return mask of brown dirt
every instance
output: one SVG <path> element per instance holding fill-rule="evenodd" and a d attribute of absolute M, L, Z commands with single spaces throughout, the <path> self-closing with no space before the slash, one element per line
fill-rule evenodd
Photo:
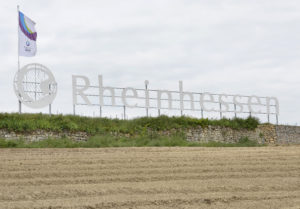
<path fill-rule="evenodd" d="M 300 209 L 300 146 L 288 146 L 284 147 L 230 148 L 118 148 L 92 149 L 0 149 L 0 209 L 23 208 L 47 209 L 62 208 L 83 208 L 87 209 L 100 208 L 141 208 L 145 209 L 160 208 L 166 209 L 177 208 L 212 208 L 217 209 L 222 208 L 239 209 L 243 208 L 270 209 L 284 208 L 289 209 Z"/>

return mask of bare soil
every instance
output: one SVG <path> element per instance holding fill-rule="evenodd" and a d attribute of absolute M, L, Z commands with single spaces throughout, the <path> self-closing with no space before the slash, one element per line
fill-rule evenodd
<path fill-rule="evenodd" d="M 88 209 L 99 208 L 136 208 L 151 209 L 161 208 L 165 209 L 182 208 L 212 208 L 216 209 L 223 208 L 237 209 L 248 208 L 262 209 L 266 208 L 271 209 L 283 208 L 288 209 L 300 209 L 300 146 L 288 146 L 284 147 L 228 148 L 184 148 L 180 147 L 170 148 L 111 148 L 89 149 L 0 149 L 0 209 L 25 208 L 45 209 L 64 208 Z"/>

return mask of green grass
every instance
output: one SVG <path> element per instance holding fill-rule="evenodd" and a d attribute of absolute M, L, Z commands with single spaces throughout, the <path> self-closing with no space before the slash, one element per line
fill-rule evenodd
<path fill-rule="evenodd" d="M 176 146 L 185 147 L 248 147 L 263 146 L 254 141 L 250 140 L 247 138 L 242 138 L 236 143 L 229 143 L 215 142 L 213 141 L 206 143 L 191 142 L 187 141 L 181 136 L 177 136 L 165 137 L 161 136 L 153 138 L 147 137 L 134 137 L 130 138 L 120 137 L 113 137 L 109 135 L 104 135 L 98 136 L 91 137 L 88 141 L 84 142 L 75 142 L 71 140 L 66 138 L 58 139 L 48 139 L 40 141 L 32 142 L 27 142 L 23 140 L 8 140 L 0 139 L 0 148 L 76 148 L 80 147 L 87 148 L 113 147 L 172 147 Z"/>
<path fill-rule="evenodd" d="M 256 128 L 259 123 L 258 119 L 251 117 L 244 119 L 237 118 L 231 119 L 224 118 L 220 120 L 199 119 L 187 117 L 169 117 L 165 116 L 155 117 L 144 117 L 128 120 L 101 118 L 94 118 L 66 115 L 54 115 L 52 116 L 40 114 L 16 114 L 0 113 L 0 129 L 4 129 L 21 133 L 29 133 L 33 131 L 40 130 L 59 132 L 67 131 L 74 132 L 82 131 L 87 133 L 92 136 L 87 142 L 75 142 L 65 138 L 61 139 L 49 139 L 36 142 L 26 142 L 23 140 L 6 140 L 0 139 L 0 147 L 48 148 L 53 147 L 61 148 L 74 147 L 129 147 L 152 146 L 206 146 L 210 147 L 239 146 L 258 146 L 253 142 L 245 139 L 237 143 L 232 144 L 213 142 L 202 144 L 186 141 L 184 135 L 185 129 L 200 127 L 215 126 L 228 127 L 234 129 L 245 129 L 252 130 Z M 166 131 L 171 130 L 172 136 L 164 136 L 158 131 Z M 121 137 L 125 134 L 130 137 Z"/>
<path fill-rule="evenodd" d="M 198 126 L 205 127 L 209 125 L 216 126 L 229 127 L 233 129 L 247 129 L 252 130 L 256 128 L 259 123 L 258 119 L 251 117 L 244 119 L 239 118 L 229 119 L 224 118 L 219 120 L 199 119 L 182 116 L 183 117 L 169 117 L 165 116 L 155 117 L 144 117 L 128 120 L 101 118 L 95 118 L 65 115 L 52 115 L 52 116 L 41 114 L 16 114 L 0 113 L 0 129 L 4 129 L 17 132 L 29 133 L 35 130 L 45 130 L 58 132 L 69 131 L 73 132 L 80 131 L 86 132 L 91 135 L 101 135 L 113 132 L 129 134 L 133 136 L 139 135 L 140 136 L 145 136 L 148 134 L 148 130 L 156 131 L 173 130 L 181 130 Z"/>

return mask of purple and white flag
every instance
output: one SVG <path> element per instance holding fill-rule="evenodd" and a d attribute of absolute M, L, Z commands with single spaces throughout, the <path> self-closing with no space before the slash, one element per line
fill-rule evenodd
<path fill-rule="evenodd" d="M 31 57 L 36 55 L 37 48 L 36 45 L 37 33 L 35 29 L 35 22 L 33 21 L 22 13 L 22 12 L 19 11 L 19 56 Z"/>

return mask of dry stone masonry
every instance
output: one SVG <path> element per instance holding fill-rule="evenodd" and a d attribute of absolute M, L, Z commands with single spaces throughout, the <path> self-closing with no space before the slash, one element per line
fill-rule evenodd
<path fill-rule="evenodd" d="M 269 144 L 275 144 L 276 142 L 277 137 L 275 131 L 275 129 L 273 125 L 260 125 L 254 130 L 243 129 L 241 130 L 235 130 L 227 127 L 209 126 L 206 128 L 196 127 L 198 128 L 188 130 L 186 136 L 187 134 L 187 140 L 192 141 L 197 141 L 203 143 L 211 141 L 230 143 L 234 143 L 239 141 L 242 138 L 247 137 L 251 140 L 255 140 L 262 144 L 266 143 Z"/>
<path fill-rule="evenodd" d="M 258 126 L 255 130 L 251 130 L 245 129 L 241 130 L 237 130 L 226 127 L 210 126 L 203 128 L 200 126 L 195 128 L 184 130 L 184 133 L 188 141 L 191 141 L 203 143 L 211 141 L 230 143 L 238 142 L 242 138 L 247 137 L 251 140 L 255 140 L 262 144 L 300 144 L 300 127 L 298 126 L 275 125 L 269 124 L 263 124 Z M 15 139 L 23 139 L 27 141 L 35 141 L 44 140 L 50 138 L 63 138 L 65 137 L 75 141 L 85 141 L 91 136 L 85 132 L 57 132 L 41 130 L 37 130 L 30 133 L 21 133 L 11 132 L 4 129 L 0 130 L 0 137 L 8 140 Z M 169 131 L 163 131 L 155 133 L 157 135 L 171 135 L 177 132 L 175 130 L 171 130 Z M 112 135 L 116 136 L 131 137 L 127 134 L 111 133 Z"/>
<path fill-rule="evenodd" d="M 7 130 L 3 129 L 1 130 L 0 128 L 0 138 L 3 138 L 8 140 L 17 139 L 24 139 L 24 140 L 32 142 L 33 141 L 37 141 L 44 140 L 50 138 L 54 138 L 58 139 L 63 138 L 69 138 L 75 141 L 85 141 L 90 137 L 87 133 L 83 132 L 66 132 L 68 131 L 62 132 L 57 132 L 41 130 L 37 130 L 29 133 L 23 133 L 11 132 Z"/>

